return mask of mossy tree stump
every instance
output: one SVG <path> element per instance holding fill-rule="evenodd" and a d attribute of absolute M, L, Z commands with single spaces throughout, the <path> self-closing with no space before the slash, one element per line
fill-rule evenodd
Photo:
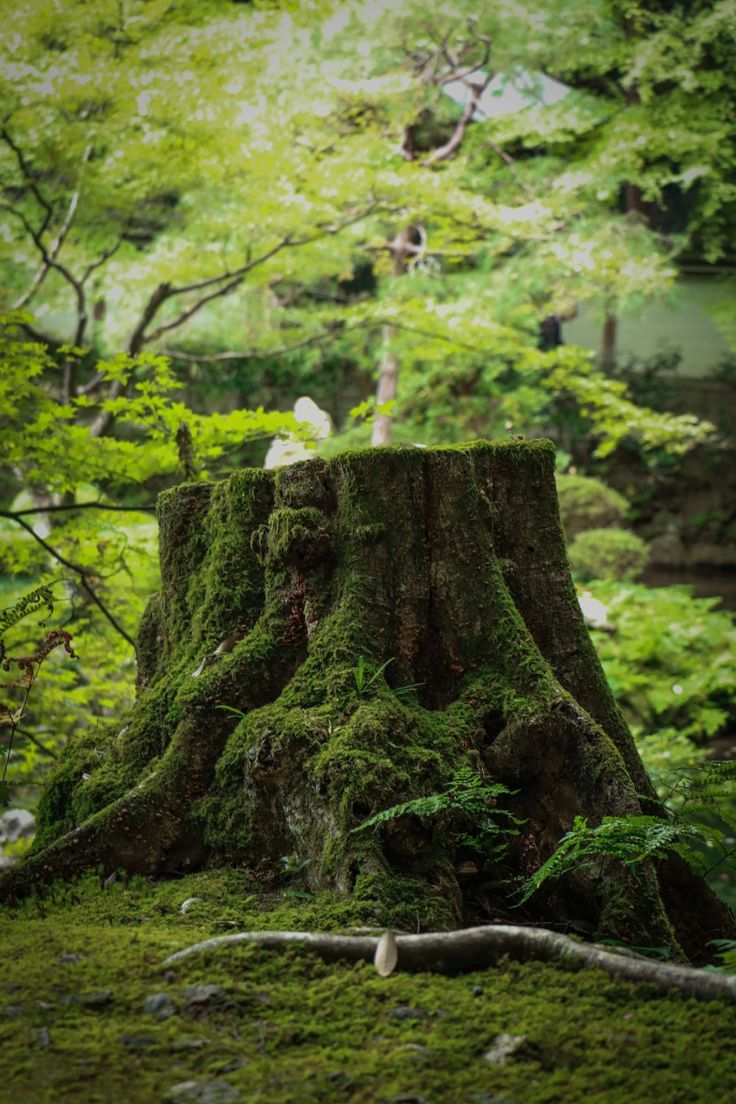
<path fill-rule="evenodd" d="M 510 913 L 508 875 L 528 875 L 550 854 L 577 814 L 590 818 L 661 811 L 622 717 L 616 708 L 581 617 L 567 563 L 555 496 L 553 447 L 546 441 L 532 441 L 433 449 L 366 450 L 270 472 L 244 469 L 220 484 L 186 484 L 160 496 L 162 591 L 148 606 L 139 632 L 139 700 L 124 726 L 80 735 L 42 798 L 38 850 L 0 883 L 4 899 L 93 866 L 147 873 L 178 873 L 208 865 L 235 864 L 273 874 L 287 852 L 305 860 L 308 885 L 341 893 L 412 894 L 420 921 L 450 925 L 502 915 L 560 924 L 581 920 L 596 931 L 639 944 L 669 943 L 697 956 L 708 939 L 729 932 L 729 913 L 677 857 L 643 868 L 636 879 L 619 863 L 563 878 L 551 892 L 539 892 L 521 913 Z M 435 819 L 406 815 L 374 831 L 352 832 L 366 817 L 399 802 L 442 791 L 462 766 L 515 791 L 502 800 L 522 823 L 502 859 L 482 860 Z M 371 673 L 384 671 L 361 689 L 355 675 L 362 664 Z"/>

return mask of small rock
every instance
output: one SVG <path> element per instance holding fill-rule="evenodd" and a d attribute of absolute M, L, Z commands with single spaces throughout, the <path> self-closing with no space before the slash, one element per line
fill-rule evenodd
<path fill-rule="evenodd" d="M 146 996 L 144 1000 L 143 1011 L 144 1014 L 153 1016 L 159 1020 L 163 1020 L 173 1016 L 176 1012 L 176 1007 L 170 995 L 166 993 L 159 993 Z"/>
<path fill-rule="evenodd" d="M 120 1037 L 120 1041 L 121 1045 L 135 1049 L 146 1049 L 155 1046 L 157 1042 L 156 1038 L 151 1035 L 126 1034 Z"/>
<path fill-rule="evenodd" d="M 237 1104 L 241 1099 L 240 1095 L 229 1083 L 222 1081 L 195 1081 L 184 1081 L 174 1086 L 166 1095 L 166 1100 L 171 1104 Z"/>
<path fill-rule="evenodd" d="M 4 1006 L 3 1011 L 8 1018 L 15 1019 L 19 1018 L 23 1012 L 23 1005 L 19 1004 L 12 1004 Z"/>
<path fill-rule="evenodd" d="M 471 990 L 473 997 L 482 997 L 484 990 L 480 985 L 474 985 Z"/>
<path fill-rule="evenodd" d="M 429 1048 L 420 1044 L 414 1043 L 405 1043 L 398 1050 L 409 1052 L 417 1061 L 424 1062 L 429 1061 L 434 1052 Z"/>
<path fill-rule="evenodd" d="M 36 820 L 34 815 L 27 810 L 14 808 L 7 811 L 0 816 L 0 842 L 15 842 L 19 839 L 34 836 L 36 827 Z"/>
<path fill-rule="evenodd" d="M 475 1104 L 516 1104 L 516 1101 L 506 1095 L 497 1093 L 480 1092 L 472 1094 L 471 1101 Z"/>
<path fill-rule="evenodd" d="M 399 1006 L 388 1011 L 388 1016 L 393 1019 L 402 1020 L 421 1020 L 427 1018 L 428 1013 L 422 1009 L 417 1009 L 406 1006 Z"/>
<path fill-rule="evenodd" d="M 196 1050 L 204 1048 L 207 1045 L 204 1039 L 193 1038 L 189 1039 L 186 1038 L 182 1039 L 176 1039 L 171 1042 L 169 1049 L 172 1052 L 188 1050 Z"/>
<path fill-rule="evenodd" d="M 487 1062 L 493 1065 L 504 1065 L 507 1059 L 511 1056 L 525 1043 L 527 1036 L 523 1035 L 514 1035 L 506 1033 L 502 1033 L 496 1036 L 491 1047 L 484 1056 Z"/>
<path fill-rule="evenodd" d="M 82 956 L 77 954 L 68 953 L 66 954 L 62 954 L 59 958 L 59 962 L 63 964 L 72 964 L 78 962 L 82 960 Z"/>
<path fill-rule="evenodd" d="M 191 897 L 184 900 L 180 906 L 178 911 L 182 914 L 186 914 L 194 904 L 201 902 L 202 899 L 198 897 Z"/>
<path fill-rule="evenodd" d="M 84 1007 L 95 1009 L 101 1009 L 109 1006 L 113 999 L 112 990 L 106 989 L 91 993 L 73 994 L 66 995 L 61 998 L 61 1003 L 74 1004 L 78 1004 Z"/>
<path fill-rule="evenodd" d="M 200 1014 L 209 1006 L 221 999 L 225 994 L 224 989 L 219 986 L 212 984 L 195 984 L 186 988 L 184 993 L 187 1003 L 187 1012 L 194 1014 Z"/>
<path fill-rule="evenodd" d="M 45 1048 L 49 1046 L 51 1041 L 49 1031 L 46 1026 L 42 1026 L 38 1032 L 39 1047 Z"/>

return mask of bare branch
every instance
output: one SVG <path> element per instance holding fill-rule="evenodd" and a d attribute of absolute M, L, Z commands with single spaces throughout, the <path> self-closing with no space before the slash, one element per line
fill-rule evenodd
<path fill-rule="evenodd" d="M 10 512 L 13 518 L 42 513 L 65 512 L 87 509 L 95 509 L 120 512 L 155 512 L 157 508 L 153 505 L 129 506 L 116 505 L 98 502 L 86 502 L 64 505 L 53 505 L 22 509 Z"/>
<path fill-rule="evenodd" d="M 492 78 L 488 75 L 482 82 L 478 83 L 462 80 L 470 92 L 468 101 L 451 137 L 445 145 L 434 150 L 430 156 L 423 161 L 423 166 L 427 167 L 453 157 L 459 150 L 464 139 L 467 127 L 473 116 L 481 98 Z"/>
<path fill-rule="evenodd" d="M 92 273 L 99 268 L 116 253 L 122 244 L 123 238 L 122 233 L 113 245 L 103 250 L 98 259 L 88 265 L 80 279 L 80 283 L 84 285 Z"/>
<path fill-rule="evenodd" d="M 169 323 L 163 324 L 145 337 L 146 343 L 154 341 L 166 333 L 181 326 L 210 302 L 216 299 L 227 295 L 244 281 L 245 273 L 236 276 L 231 280 L 202 298 L 183 311 Z M 173 294 L 181 294 L 178 290 Z"/>
<path fill-rule="evenodd" d="M 470 344 L 444 334 L 403 323 L 394 319 L 376 318 L 347 325 L 340 323 L 336 323 L 319 333 L 292 343 L 269 350 L 247 350 L 240 352 L 226 352 L 209 355 L 198 355 L 172 349 L 165 350 L 165 355 L 185 362 L 198 363 L 214 363 L 234 360 L 251 359 L 268 359 L 329 341 L 338 337 L 362 330 L 378 330 L 388 326 L 398 330 L 423 336 L 480 354 L 488 352 L 481 347 Z"/>
<path fill-rule="evenodd" d="M 39 231 L 39 236 L 44 233 L 53 216 L 53 208 L 41 193 L 35 181 L 31 170 L 20 148 L 15 142 L 5 126 L 0 131 L 0 137 L 14 153 L 22 175 L 32 194 L 44 211 L 45 216 Z"/>
<path fill-rule="evenodd" d="M 45 745 L 32 733 L 26 729 L 16 728 L 16 734 L 30 741 L 43 755 L 57 759 L 58 757 L 57 753 L 52 750 Z"/>

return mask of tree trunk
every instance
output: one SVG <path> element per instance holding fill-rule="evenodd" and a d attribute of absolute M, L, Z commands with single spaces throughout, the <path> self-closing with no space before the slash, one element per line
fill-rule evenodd
<path fill-rule="evenodd" d="M 376 396 L 376 405 L 379 410 L 374 419 L 371 440 L 371 444 L 375 447 L 390 445 L 392 436 L 392 418 L 390 414 L 379 412 L 383 405 L 395 400 L 398 382 L 399 370 L 399 360 L 391 345 L 395 335 L 395 328 L 387 326 L 382 329 L 382 344 L 383 348 L 379 372 Z"/>
<path fill-rule="evenodd" d="M 617 324 L 617 316 L 610 310 L 605 314 L 602 336 L 602 342 L 600 362 L 601 368 L 608 374 L 612 374 L 616 366 Z"/>
<path fill-rule="evenodd" d="M 576 814 L 589 818 L 661 811 L 625 724 L 615 706 L 581 617 L 567 564 L 555 493 L 553 448 L 548 442 L 532 441 L 444 448 L 365 450 L 274 471 L 242 470 L 220 484 L 187 484 L 160 496 L 162 591 L 148 606 L 138 637 L 139 697 L 125 727 L 81 734 L 45 793 L 40 810 L 39 849 L 0 882 L 0 897 L 10 900 L 55 878 L 97 866 L 146 873 L 175 873 L 222 863 L 275 872 L 284 853 L 304 861 L 309 886 L 382 899 L 399 892 L 413 901 L 424 925 L 448 926 L 503 917 L 557 924 L 582 922 L 596 932 L 640 945 L 669 944 L 693 957 L 710 938 L 731 932 L 729 913 L 680 860 L 640 866 L 636 879 L 617 862 L 561 878 L 551 892 L 539 891 L 522 910 L 513 909 L 513 878 L 531 873 L 554 849 Z M 520 821 L 502 853 L 473 850 L 474 817 L 460 810 L 394 817 L 375 829 L 352 831 L 374 813 L 424 795 L 443 794 L 461 767 L 511 790 L 498 803 Z"/>

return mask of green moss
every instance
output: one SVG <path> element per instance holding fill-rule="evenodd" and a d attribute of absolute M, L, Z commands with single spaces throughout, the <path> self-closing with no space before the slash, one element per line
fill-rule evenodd
<path fill-rule="evenodd" d="M 372 886 L 360 884 L 365 904 L 327 908 L 283 894 L 268 901 L 254 898 L 254 884 L 243 874 L 214 872 L 154 886 L 142 878 L 103 889 L 95 878 L 61 889 L 39 906 L 29 903 L 19 914 L 0 916 L 0 936 L 4 951 L 0 1028 L 5 1098 L 39 1104 L 105 1104 L 113 1099 L 142 1104 L 165 1099 L 172 1086 L 188 1080 L 225 1082 L 239 1093 L 242 1104 L 353 1104 L 405 1099 L 474 1104 L 515 1100 L 527 1104 L 661 1104 L 730 1104 L 736 1097 L 736 1067 L 730 1042 L 736 1031 L 736 1005 L 658 995 L 652 988 L 615 981 L 598 971 L 574 971 L 550 964 L 504 962 L 498 967 L 458 976 L 396 974 L 381 980 L 369 965 L 326 965 L 304 952 L 232 948 L 188 960 L 165 973 L 159 964 L 166 955 L 190 943 L 238 928 L 334 929 L 371 922 Z M 501 1066 L 484 1058 L 500 1033 L 526 1036 L 519 1050 Z M 142 1012 L 146 995 L 168 992 L 176 1013 L 163 1021 Z M 222 995 L 198 1011 L 187 1001 L 186 989 L 195 983 L 221 986 Z M 110 991 L 107 1002 L 86 1004 L 78 997 Z M 178 907 L 190 897 L 200 897 L 183 916 Z M 406 927 L 412 926 L 410 897 L 406 897 Z M 396 903 L 403 899 L 400 885 L 392 885 Z"/>

